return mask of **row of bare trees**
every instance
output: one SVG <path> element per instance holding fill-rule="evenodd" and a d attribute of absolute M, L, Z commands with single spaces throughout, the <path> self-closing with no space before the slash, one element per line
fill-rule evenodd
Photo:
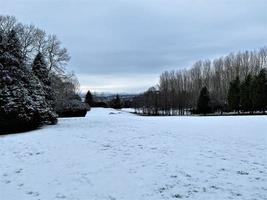
<path fill-rule="evenodd" d="M 137 112 L 142 112 L 143 114 L 154 115 L 183 115 L 195 110 L 197 106 L 197 101 L 201 90 L 204 86 L 209 90 L 211 101 L 212 110 L 220 112 L 227 110 L 227 95 L 230 82 L 234 80 L 238 76 L 241 82 L 249 75 L 254 76 L 258 74 L 260 70 L 267 67 L 267 48 L 264 47 L 254 51 L 248 51 L 236 53 L 232 53 L 226 56 L 212 60 L 201 60 L 195 63 L 191 68 L 179 70 L 167 71 L 163 72 L 160 77 L 159 84 L 155 87 L 150 88 L 148 91 L 141 95 L 136 97 L 133 102 Z"/>

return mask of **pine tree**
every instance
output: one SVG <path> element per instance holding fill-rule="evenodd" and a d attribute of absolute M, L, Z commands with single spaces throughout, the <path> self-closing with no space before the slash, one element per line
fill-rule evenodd
<path fill-rule="evenodd" d="M 228 104 L 230 109 L 238 112 L 239 114 L 240 108 L 240 82 L 239 77 L 236 77 L 236 79 L 230 82 L 230 86 L 228 92 Z"/>
<path fill-rule="evenodd" d="M 266 69 L 262 69 L 258 75 L 253 79 L 252 84 L 251 90 L 252 96 L 252 101 L 253 109 L 257 111 L 260 111 L 265 112 L 265 111 L 267 107 L 267 73 Z"/>
<path fill-rule="evenodd" d="M 0 52 L 1 58 L 0 56 L 0 61 L 2 65 L 13 65 L 19 67 L 20 67 L 23 60 L 22 57 L 22 52 L 18 37 L 16 36 L 16 32 L 13 30 L 12 30 L 6 34 L 2 33 L 1 34 L 0 39 L 1 37 L 0 48 Z"/>
<path fill-rule="evenodd" d="M 0 47 L 0 86 L 0 121 L 1 133 L 16 132 L 32 129 L 43 124 L 47 124 L 56 123 L 56 117 L 46 102 L 44 90 L 38 78 L 23 65 L 22 58 L 20 54 L 21 50 L 21 46 L 17 42 L 18 40 L 16 34 L 8 34 L 7 39 Z"/>
<path fill-rule="evenodd" d="M 252 102 L 252 96 L 251 92 L 252 88 L 251 83 L 252 85 L 252 76 L 249 74 L 245 79 L 240 86 L 240 104 L 242 111 L 248 111 L 252 112 L 253 111 Z"/>
<path fill-rule="evenodd" d="M 120 99 L 119 95 L 116 95 L 116 97 L 114 103 L 114 108 L 117 109 L 121 109 L 122 107 L 122 103 Z"/>
<path fill-rule="evenodd" d="M 93 106 L 93 101 L 94 103 L 93 98 L 93 96 L 90 91 L 89 89 L 86 95 L 85 100 L 84 102 L 90 105 L 91 106 Z"/>
<path fill-rule="evenodd" d="M 42 54 L 42 53 L 39 52 L 36 56 L 33 62 L 32 69 L 32 70 L 37 77 L 38 77 L 40 81 L 46 84 L 50 84 L 50 81 L 48 77 L 49 73 L 49 71 L 48 70 Z"/>
<path fill-rule="evenodd" d="M 211 112 L 210 103 L 210 98 L 209 93 L 207 87 L 203 87 L 201 90 L 198 100 L 197 105 L 197 109 L 198 113 L 206 115 L 206 114 Z"/>
<path fill-rule="evenodd" d="M 51 86 L 51 80 L 49 76 L 49 71 L 46 63 L 42 54 L 42 53 L 39 52 L 36 56 L 33 62 L 32 66 L 32 70 L 35 76 L 39 79 L 41 83 L 45 93 L 45 97 L 49 105 L 54 109 L 55 105 L 55 101 L 54 94 L 53 90 Z"/>
<path fill-rule="evenodd" d="M 120 99 L 119 95 L 115 95 L 117 96 L 111 101 L 111 107 L 115 109 L 121 109 L 122 107 L 122 103 Z"/>
<path fill-rule="evenodd" d="M 21 46 L 18 36 L 17 38 L 17 34 L 15 30 L 11 30 L 8 34 L 7 39 L 6 51 L 12 55 L 16 58 L 17 58 L 20 63 L 24 62 L 23 61 L 23 58 L 22 53 Z"/>

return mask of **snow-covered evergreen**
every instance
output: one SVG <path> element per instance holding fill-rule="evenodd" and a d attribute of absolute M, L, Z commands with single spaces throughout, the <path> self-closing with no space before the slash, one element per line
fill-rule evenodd
<path fill-rule="evenodd" d="M 53 124 L 57 122 L 56 116 L 46 99 L 45 91 L 42 84 L 36 76 L 24 66 L 19 41 L 17 38 L 15 31 L 11 31 L 8 35 L 2 35 L 3 41 L 0 46 L 0 117 L 0 121 L 1 133 L 22 131 L 31 129 L 39 126 L 43 124 Z"/>
<path fill-rule="evenodd" d="M 51 79 L 49 76 L 49 71 L 46 63 L 42 54 L 42 53 L 39 52 L 33 61 L 32 70 L 34 74 L 40 81 L 44 89 L 45 95 L 47 101 L 53 108 L 54 110 L 55 104 L 54 92 L 51 86 Z"/>

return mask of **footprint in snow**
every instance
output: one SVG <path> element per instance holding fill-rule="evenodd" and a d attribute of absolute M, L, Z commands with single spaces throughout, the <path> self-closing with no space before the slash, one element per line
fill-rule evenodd
<path fill-rule="evenodd" d="M 108 144 L 103 144 L 105 145 L 101 145 L 106 148 L 111 148 L 112 146 Z"/>
<path fill-rule="evenodd" d="M 35 196 L 36 196 L 36 197 L 40 195 L 40 193 L 38 192 L 29 191 L 25 193 L 28 195 Z"/>
<path fill-rule="evenodd" d="M 25 186 L 23 185 L 25 184 L 21 183 L 17 185 L 19 186 L 17 187 L 20 187 Z"/>
<path fill-rule="evenodd" d="M 56 198 L 59 199 L 65 199 L 67 197 L 63 194 L 58 194 L 60 193 L 56 194 Z"/>
<path fill-rule="evenodd" d="M 214 185 L 213 185 L 209 187 L 216 190 L 217 190 L 220 188 Z"/>
<path fill-rule="evenodd" d="M 173 198 L 182 199 L 183 197 L 183 196 L 179 194 L 176 194 L 172 196 Z"/>
<path fill-rule="evenodd" d="M 167 189 L 164 187 L 160 188 L 159 189 L 159 193 L 162 193 Z"/>
<path fill-rule="evenodd" d="M 242 196 L 242 194 L 234 192 L 232 192 L 230 193 L 234 196 Z"/>
<path fill-rule="evenodd" d="M 112 148 L 112 146 L 108 144 L 106 145 L 102 145 L 103 148 L 100 149 L 103 151 L 108 150 Z"/>
<path fill-rule="evenodd" d="M 110 199 L 108 200 L 116 200 L 116 198 L 111 196 L 107 197 Z"/>
<path fill-rule="evenodd" d="M 9 175 L 6 173 L 4 173 L 3 176 L 6 177 Z"/>
<path fill-rule="evenodd" d="M 242 175 L 249 175 L 249 173 L 244 171 L 237 171 L 237 174 Z"/>
<path fill-rule="evenodd" d="M 188 178 L 192 178 L 193 177 L 189 174 L 183 171 L 180 171 L 180 175 L 181 174 L 186 177 Z"/>
<path fill-rule="evenodd" d="M 22 168 L 19 169 L 15 171 L 16 174 L 20 174 L 23 170 Z"/>

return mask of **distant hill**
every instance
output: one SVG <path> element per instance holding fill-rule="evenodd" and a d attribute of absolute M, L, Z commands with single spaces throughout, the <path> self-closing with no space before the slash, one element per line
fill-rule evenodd
<path fill-rule="evenodd" d="M 95 100 L 106 102 L 107 102 L 115 98 L 117 94 L 118 96 L 119 94 L 120 99 L 125 101 L 126 100 L 130 100 L 134 98 L 134 97 L 140 95 L 138 94 L 122 93 L 117 93 L 105 92 L 101 93 L 97 92 L 94 92 L 93 95 Z M 81 93 L 80 95 L 82 99 L 84 99 L 86 94 L 87 93 Z"/>

